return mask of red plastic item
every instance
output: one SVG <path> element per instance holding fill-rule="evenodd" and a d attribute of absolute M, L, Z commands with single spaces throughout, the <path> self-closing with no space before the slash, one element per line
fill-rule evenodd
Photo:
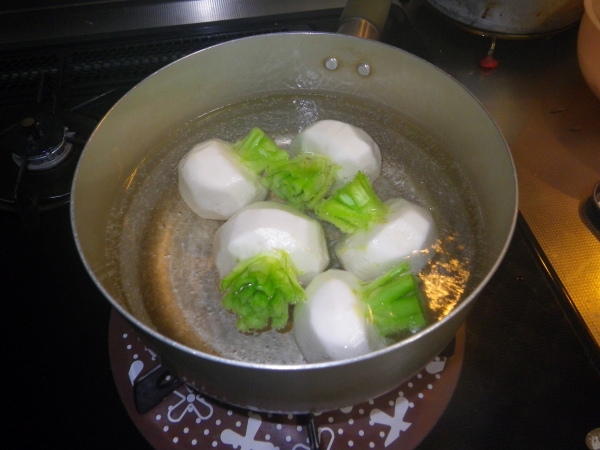
<path fill-rule="evenodd" d="M 495 69 L 498 65 L 498 61 L 490 54 L 479 60 L 479 66 L 485 69 Z"/>

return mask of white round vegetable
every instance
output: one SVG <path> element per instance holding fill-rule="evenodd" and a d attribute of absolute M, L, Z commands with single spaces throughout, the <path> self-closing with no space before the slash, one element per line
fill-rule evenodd
<path fill-rule="evenodd" d="M 240 210 L 218 229 L 215 235 L 213 249 L 216 267 L 221 278 L 225 277 L 239 262 L 263 252 L 267 252 L 273 249 L 283 250 L 287 252 L 299 272 L 298 281 L 303 284 L 309 283 L 314 277 L 328 266 L 330 259 L 322 226 L 317 221 L 287 205 L 270 201 L 254 203 Z"/>
<path fill-rule="evenodd" d="M 178 166 L 178 185 L 180 194 L 188 206 L 201 217 L 207 219 L 226 220 L 239 209 L 254 202 L 264 200 L 268 193 L 267 188 L 262 185 L 259 176 L 247 168 L 243 164 L 233 152 L 231 144 L 217 139 L 213 139 L 196 145 L 183 157 Z"/>
<path fill-rule="evenodd" d="M 381 169 L 381 156 L 379 146 L 364 130 L 343 122 L 332 120 L 322 120 L 313 123 L 300 132 L 292 141 L 290 148 L 290 153 L 293 157 L 300 153 L 313 153 L 325 155 L 334 163 L 340 167 L 334 188 L 340 187 L 352 181 L 358 171 L 362 171 L 372 182 L 379 177 Z"/>
<path fill-rule="evenodd" d="M 294 309 L 294 338 L 306 361 L 312 363 L 353 358 L 385 347 L 386 343 L 384 338 L 379 335 L 375 326 L 367 322 L 365 311 L 365 305 L 360 298 L 360 280 L 350 272 L 339 270 L 329 270 L 316 276 L 306 289 L 306 301 L 296 305 Z"/>
<path fill-rule="evenodd" d="M 385 222 L 373 226 L 365 231 L 361 231 L 348 235 L 338 242 L 335 248 L 336 253 L 343 268 L 353 273 L 362 280 L 368 281 L 373 280 L 404 260 L 410 264 L 412 271 L 416 274 L 424 267 L 435 252 L 434 244 L 437 238 L 437 232 L 432 215 L 427 209 L 403 199 L 393 199 L 387 203 L 389 210 Z"/>

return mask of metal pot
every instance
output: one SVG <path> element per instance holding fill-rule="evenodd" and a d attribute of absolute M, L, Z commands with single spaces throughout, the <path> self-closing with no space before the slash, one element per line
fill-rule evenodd
<path fill-rule="evenodd" d="M 102 120 L 83 151 L 73 184 L 71 210 L 74 235 L 84 264 L 104 295 L 180 378 L 207 395 L 237 406 L 261 411 L 303 413 L 349 406 L 385 393 L 421 369 L 449 343 L 465 319 L 480 291 L 495 271 L 511 238 L 517 214 L 517 181 L 511 155 L 496 125 L 474 97 L 445 73 L 413 55 L 378 42 L 338 34 L 294 33 L 250 37 L 211 47 L 181 59 L 147 78 L 122 98 Z M 446 279 L 447 294 L 434 294 L 439 302 L 452 295 L 459 303 L 438 314 L 438 319 L 424 330 L 381 351 L 350 360 L 313 364 L 263 361 L 264 353 L 279 356 L 279 345 L 290 333 L 253 336 L 222 334 L 241 343 L 229 354 L 218 337 L 211 343 L 198 335 L 226 318 L 221 314 L 210 255 L 210 234 L 220 223 L 201 220 L 185 209 L 176 189 L 176 162 L 198 138 L 217 137 L 232 140 L 243 136 L 251 126 L 261 126 L 283 146 L 305 125 L 325 116 L 355 123 L 379 140 L 385 172 L 378 187 L 389 194 L 404 195 L 429 206 L 446 234 L 460 233 L 471 253 L 459 245 L 446 255 L 447 270 L 458 260 L 468 265 L 469 280 Z M 444 278 L 442 272 L 430 272 L 432 287 Z M 200 307 L 198 297 L 208 297 L 214 303 Z"/>
<path fill-rule="evenodd" d="M 583 0 L 528 0 L 524 1 L 504 0 L 489 1 L 483 0 L 427 0 L 428 4 L 450 19 L 474 32 L 501 37 L 538 37 L 556 33 L 577 23 L 581 18 L 583 11 Z"/>

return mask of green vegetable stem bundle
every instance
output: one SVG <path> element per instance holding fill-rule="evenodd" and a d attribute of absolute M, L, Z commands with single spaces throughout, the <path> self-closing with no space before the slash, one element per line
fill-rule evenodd
<path fill-rule="evenodd" d="M 366 230 L 373 224 L 382 222 L 385 218 L 388 211 L 387 207 L 375 193 L 369 180 L 362 172 L 358 172 L 353 180 L 336 191 L 329 197 L 319 202 L 315 207 L 315 212 L 320 219 L 332 223 L 342 231 L 349 234 L 353 233 L 359 230 Z"/>
<path fill-rule="evenodd" d="M 280 149 L 277 145 L 264 131 L 259 128 L 255 127 L 248 134 L 248 135 L 234 145 L 234 151 L 239 156 L 246 167 L 258 174 L 260 174 L 270 165 L 277 162 L 285 161 L 289 158 L 289 154 L 284 150 Z"/>
<path fill-rule="evenodd" d="M 224 307 L 238 315 L 237 328 L 243 332 L 265 329 L 269 324 L 276 329 L 280 329 L 286 326 L 289 318 L 289 305 L 304 301 L 305 297 L 304 291 L 297 281 L 297 272 L 293 263 L 288 256 L 287 252 L 276 250 L 272 252 L 259 254 L 241 263 L 221 281 L 221 289 L 226 292 L 222 300 Z"/>
<path fill-rule="evenodd" d="M 331 163 L 328 157 L 304 153 L 290 160 L 280 161 L 271 164 L 267 167 L 263 176 L 263 184 L 270 189 L 275 195 L 289 204 L 301 210 L 313 208 L 329 191 L 334 182 L 338 167 Z"/>
<path fill-rule="evenodd" d="M 390 336 L 407 329 L 414 333 L 425 325 L 426 321 L 419 298 L 420 294 L 417 285 L 417 279 L 412 273 L 410 266 L 406 263 L 402 263 L 375 280 L 364 284 L 362 288 L 363 301 L 367 304 L 368 320 L 375 325 L 381 336 Z"/>

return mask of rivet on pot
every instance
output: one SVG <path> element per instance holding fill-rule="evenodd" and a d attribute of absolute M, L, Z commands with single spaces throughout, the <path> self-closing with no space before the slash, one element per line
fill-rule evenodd
<path fill-rule="evenodd" d="M 336 58 L 332 57 L 328 58 L 327 58 L 325 62 L 325 67 L 329 70 L 333 71 L 333 70 L 337 69 L 338 65 L 338 62 Z"/>
<path fill-rule="evenodd" d="M 364 76 L 368 76 L 370 73 L 371 69 L 369 65 L 365 63 L 362 63 L 358 65 L 357 70 L 360 75 Z"/>

